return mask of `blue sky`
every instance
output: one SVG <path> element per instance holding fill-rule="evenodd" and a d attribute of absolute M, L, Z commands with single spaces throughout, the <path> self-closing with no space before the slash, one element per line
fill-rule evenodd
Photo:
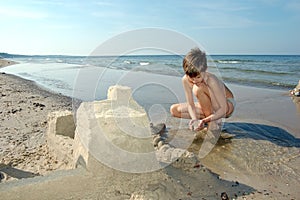
<path fill-rule="evenodd" d="M 190 0 L 164 0 L 139 1 L 135 0 L 85 0 L 0 0 L 0 22 L 1 26 L 0 37 L 0 52 L 23 54 L 88 55 L 102 43 L 119 34 L 136 29 L 152 27 L 171 30 L 187 36 L 201 44 L 209 54 L 300 54 L 300 0 L 218 0 L 214 1 Z"/>

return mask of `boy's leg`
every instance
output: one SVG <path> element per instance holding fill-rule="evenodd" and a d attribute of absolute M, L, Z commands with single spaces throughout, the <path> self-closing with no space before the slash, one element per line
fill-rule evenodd
<path fill-rule="evenodd" d="M 188 107 L 187 103 L 179 103 L 177 104 L 173 104 L 170 108 L 170 112 L 172 116 L 180 118 L 191 119 L 190 115 L 188 111 Z M 203 118 L 204 114 L 203 116 L 202 110 L 198 102 L 195 102 L 196 111 L 196 115 L 198 119 Z"/>
<path fill-rule="evenodd" d="M 199 102 L 195 102 L 196 111 L 196 115 L 198 119 L 200 119 L 204 118 L 212 113 L 212 105 L 211 100 L 207 86 L 204 84 L 199 85 L 201 86 L 194 86 L 193 89 L 193 93 L 196 97 L 198 101 Z M 188 107 L 187 103 L 180 103 L 178 104 L 174 104 L 170 107 L 170 111 L 173 117 L 184 118 L 189 119 L 191 118 L 188 111 Z"/>
<path fill-rule="evenodd" d="M 211 97 L 207 86 L 204 84 L 202 84 L 197 87 L 195 87 L 193 88 L 193 92 L 196 97 L 198 100 L 204 116 L 201 118 L 203 118 L 207 117 L 213 113 L 213 109 Z M 221 127 L 219 123 L 221 122 L 221 120 L 217 120 L 208 123 L 208 129 L 211 130 L 217 130 Z"/>
<path fill-rule="evenodd" d="M 201 85 L 193 87 L 193 92 L 197 99 L 199 103 L 201 108 L 201 112 L 202 112 L 204 118 L 212 114 L 212 104 L 211 99 L 208 88 L 205 84 L 201 84 Z"/>

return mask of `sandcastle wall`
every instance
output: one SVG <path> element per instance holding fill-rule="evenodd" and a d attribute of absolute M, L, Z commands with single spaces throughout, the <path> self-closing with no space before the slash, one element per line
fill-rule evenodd
<path fill-rule="evenodd" d="M 65 156 L 66 162 L 71 163 L 71 167 L 75 168 L 79 165 L 83 166 L 90 171 L 96 172 L 103 169 L 103 164 L 109 167 L 122 171 L 134 173 L 140 173 L 154 171 L 173 163 L 173 166 L 180 168 L 191 168 L 196 164 L 197 160 L 193 154 L 184 149 L 173 147 L 166 143 L 161 134 L 151 132 L 150 127 L 150 123 L 146 112 L 131 96 L 131 90 L 129 87 L 116 85 L 109 88 L 106 100 L 81 103 L 76 113 L 76 128 L 74 122 L 74 117 L 70 111 L 52 113 L 49 118 L 48 140 L 54 150 L 60 155 Z"/>

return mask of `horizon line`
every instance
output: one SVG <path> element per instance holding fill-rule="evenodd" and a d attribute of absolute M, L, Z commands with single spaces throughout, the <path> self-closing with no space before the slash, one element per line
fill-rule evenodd
<path fill-rule="evenodd" d="M 5 58 L 7 57 L 2 57 L 5 55 L 13 57 L 20 57 L 25 56 L 23 57 L 42 56 L 59 56 L 80 57 L 107 57 L 126 56 L 171 56 L 176 54 L 137 54 L 117 55 L 112 55 L 114 54 L 108 55 L 110 54 L 104 55 L 92 55 L 94 56 L 86 55 L 82 55 L 62 54 L 20 54 L 10 53 L 0 52 L 0 60 L 1 58 Z M 207 56 L 300 56 L 300 54 L 291 54 L 283 53 L 279 54 L 265 53 L 253 54 L 255 53 L 213 53 L 211 54 L 207 54 Z M 178 53 L 178 56 L 184 56 L 184 54 L 179 55 Z"/>

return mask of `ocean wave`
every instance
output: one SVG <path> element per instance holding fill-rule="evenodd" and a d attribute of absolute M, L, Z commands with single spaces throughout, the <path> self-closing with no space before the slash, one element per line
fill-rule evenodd
<path fill-rule="evenodd" d="M 132 62 L 128 60 L 124 60 L 126 61 L 123 61 L 123 63 L 128 64 L 132 64 Z"/>
<path fill-rule="evenodd" d="M 151 63 L 149 62 L 139 62 L 139 65 L 143 66 L 148 65 Z"/>
<path fill-rule="evenodd" d="M 232 64 L 247 63 L 269 63 L 273 61 L 265 60 L 259 60 L 243 59 L 219 59 L 221 60 L 217 59 L 215 60 L 209 60 L 209 62 L 211 62 L 223 64 Z"/>
<path fill-rule="evenodd" d="M 212 60 L 212 62 L 224 64 L 234 64 L 246 62 L 255 62 L 255 60 L 251 60 L 235 59 L 220 59 L 215 60 Z"/>
<path fill-rule="evenodd" d="M 214 62 L 225 64 L 236 64 L 241 63 L 241 61 L 233 60 L 229 61 L 223 60 L 218 60 Z"/>
<path fill-rule="evenodd" d="M 129 60 L 125 60 L 124 59 L 123 64 L 131 65 L 135 64 L 139 64 L 141 66 L 145 66 L 150 64 L 150 62 L 146 61 L 135 61 Z"/>
<path fill-rule="evenodd" d="M 126 64 L 130 65 L 137 64 L 137 62 L 136 61 L 128 60 L 124 60 L 123 63 Z"/>
<path fill-rule="evenodd" d="M 255 69 L 244 69 L 232 67 L 221 67 L 218 69 L 223 70 L 234 70 L 238 72 L 242 72 L 254 74 L 258 74 L 273 75 L 287 75 L 291 74 L 290 72 L 274 71 L 259 70 Z"/>
<path fill-rule="evenodd" d="M 274 85 L 276 88 L 289 89 L 295 87 L 295 85 L 290 83 L 278 82 L 268 80 L 258 79 L 247 79 L 231 77 L 225 77 L 223 76 L 222 78 L 224 81 L 234 83 L 243 85 L 258 86 L 263 86 L 267 88 L 274 88 Z"/>

